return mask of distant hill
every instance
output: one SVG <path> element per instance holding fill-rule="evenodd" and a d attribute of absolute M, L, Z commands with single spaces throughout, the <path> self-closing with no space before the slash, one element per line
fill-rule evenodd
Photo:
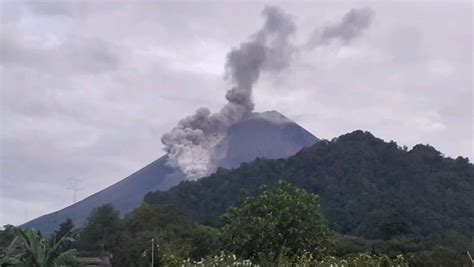
<path fill-rule="evenodd" d="M 448 238 L 457 240 L 469 240 L 474 234 L 474 168 L 467 158 L 459 157 L 455 159 L 444 157 L 439 151 L 428 145 L 417 145 L 410 150 L 400 147 L 394 142 L 386 142 L 375 137 L 370 132 L 356 131 L 328 141 L 321 141 L 312 146 L 303 149 L 295 155 L 287 159 L 269 160 L 258 159 L 250 163 L 245 163 L 235 170 L 220 169 L 214 174 L 196 181 L 185 181 L 165 192 L 148 193 L 144 201 L 153 204 L 172 204 L 182 213 L 198 222 L 215 225 L 220 223 L 219 216 L 228 208 L 238 205 L 246 195 L 254 195 L 260 186 L 265 185 L 271 186 L 277 180 L 284 179 L 309 191 L 320 194 L 322 209 L 333 229 L 340 233 L 375 239 L 389 239 L 401 236 L 410 236 L 414 238 L 421 238 L 427 242 L 431 239 L 436 243 Z"/>
<path fill-rule="evenodd" d="M 302 148 L 315 143 L 320 140 L 297 124 L 275 111 L 255 113 L 231 127 L 223 141 L 215 149 L 215 156 L 219 159 L 218 166 L 233 167 L 237 166 L 244 162 L 248 162 L 260 157 L 271 159 L 285 158 L 294 154 Z M 42 216 L 22 225 L 23 227 L 40 229 L 43 234 L 49 234 L 68 217 L 74 220 L 76 226 L 80 226 L 85 223 L 90 213 L 94 208 L 110 202 L 123 215 L 131 211 L 142 203 L 144 195 L 149 192 L 166 190 L 182 181 L 186 178 L 180 170 L 169 167 L 166 163 L 167 159 L 165 155 L 135 173 L 113 185 L 78 202 L 61 210 Z"/>

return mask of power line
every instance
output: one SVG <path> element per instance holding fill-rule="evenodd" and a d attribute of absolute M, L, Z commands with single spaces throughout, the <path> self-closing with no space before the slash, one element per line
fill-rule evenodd
<path fill-rule="evenodd" d="M 70 186 L 66 187 L 66 189 L 71 190 L 73 194 L 73 206 L 72 204 L 73 212 L 73 221 L 75 221 L 76 209 L 75 205 L 77 196 L 77 192 L 83 190 L 83 188 L 78 187 L 78 185 L 82 180 L 78 178 L 69 178 Z"/>
<path fill-rule="evenodd" d="M 76 178 L 69 178 L 70 186 L 66 187 L 66 189 L 71 190 L 73 193 L 73 204 L 77 203 L 76 202 L 77 192 L 83 190 L 83 188 L 78 187 L 78 183 L 82 181 L 82 179 Z"/>

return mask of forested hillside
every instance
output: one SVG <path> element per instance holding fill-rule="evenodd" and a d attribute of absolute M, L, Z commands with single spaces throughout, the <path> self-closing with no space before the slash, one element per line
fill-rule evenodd
<path fill-rule="evenodd" d="M 254 195 L 261 185 L 272 185 L 278 180 L 283 179 L 320 196 L 323 213 L 330 223 L 331 228 L 340 233 L 374 239 L 390 239 L 404 237 L 426 244 L 442 244 L 462 248 L 470 245 L 470 239 L 474 234 L 474 168 L 467 158 L 459 157 L 455 159 L 445 157 L 433 147 L 426 145 L 418 145 L 410 150 L 400 147 L 394 142 L 386 142 L 375 137 L 370 132 L 356 131 L 328 141 L 322 141 L 299 152 L 295 156 L 282 160 L 269 160 L 259 159 L 233 170 L 220 169 L 215 174 L 197 181 L 186 181 L 168 191 L 147 194 L 144 201 L 150 204 L 172 204 L 182 213 L 200 223 L 218 225 L 222 223 L 219 216 L 230 207 L 239 205 L 245 196 Z"/>

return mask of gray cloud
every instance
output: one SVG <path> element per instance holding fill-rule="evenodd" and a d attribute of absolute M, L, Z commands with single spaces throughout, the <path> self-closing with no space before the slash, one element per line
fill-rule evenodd
<path fill-rule="evenodd" d="M 71 16 L 74 14 L 74 4 L 70 2 L 61 2 L 57 1 L 53 2 L 41 1 L 33 1 L 28 3 L 31 7 L 33 11 L 46 16 L 54 16 L 58 15 Z"/>
<path fill-rule="evenodd" d="M 4 34 L 0 40 L 0 62 L 5 65 L 19 65 L 25 68 L 34 68 L 39 71 L 58 74 L 69 74 L 73 73 L 84 74 L 94 74 L 116 70 L 120 61 L 119 56 L 113 47 L 102 40 L 98 39 L 91 39 L 80 37 L 67 37 L 57 45 L 53 45 L 49 47 L 22 39 L 16 39 L 12 34 Z"/>

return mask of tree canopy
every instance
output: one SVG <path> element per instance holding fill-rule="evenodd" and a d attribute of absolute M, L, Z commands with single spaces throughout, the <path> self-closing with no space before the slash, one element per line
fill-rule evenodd
<path fill-rule="evenodd" d="M 331 247 L 330 237 L 331 233 L 320 211 L 319 197 L 293 186 L 286 182 L 280 181 L 275 189 L 271 190 L 264 186 L 257 196 L 247 198 L 241 207 L 229 209 L 223 216 L 225 224 L 222 230 L 223 234 L 223 243 L 225 248 L 244 258 L 258 259 L 259 253 L 266 255 L 282 253 L 289 255 L 301 255 L 305 252 L 309 252 L 321 258 L 330 252 Z"/>
<path fill-rule="evenodd" d="M 93 250 L 106 249 L 111 241 L 110 239 L 115 232 L 119 229 L 120 225 L 120 220 L 119 213 L 113 208 L 112 204 L 107 204 L 96 208 L 92 211 L 90 216 L 86 224 L 83 229 L 80 233 L 79 247 L 84 250 Z"/>

